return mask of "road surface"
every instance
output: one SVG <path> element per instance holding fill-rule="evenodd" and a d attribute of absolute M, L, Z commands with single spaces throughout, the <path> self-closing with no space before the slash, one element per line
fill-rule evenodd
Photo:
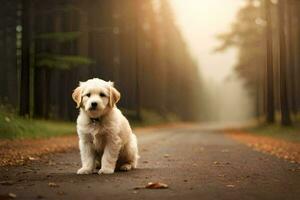
<path fill-rule="evenodd" d="M 241 199 L 245 200 L 250 199 L 300 199 L 300 168 L 299 164 L 288 162 L 269 155 L 254 151 L 248 147 L 233 140 L 219 131 L 196 128 L 164 128 L 164 129 L 149 131 L 138 135 L 139 145 L 141 158 L 138 169 L 128 172 L 117 172 L 112 175 L 75 175 L 76 170 L 80 167 L 79 151 L 77 150 L 50 155 L 38 161 L 34 161 L 24 166 L 0 168 L 0 200 L 12 198 L 16 195 L 16 199 L 95 199 L 106 199 L 110 200 L 119 199 L 182 199 L 186 200 L 193 199 Z M 134 189 L 144 186 L 149 182 L 161 182 L 169 185 L 169 189 Z M 11 197 L 7 197 L 7 193 L 11 193 Z"/>

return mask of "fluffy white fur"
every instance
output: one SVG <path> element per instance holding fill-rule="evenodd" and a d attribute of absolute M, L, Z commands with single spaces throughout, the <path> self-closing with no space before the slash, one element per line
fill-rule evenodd
<path fill-rule="evenodd" d="M 137 163 L 139 157 L 138 153 L 137 140 L 136 136 L 132 132 L 131 128 L 128 121 L 116 106 L 116 104 L 120 98 L 120 94 L 114 87 L 114 83 L 95 78 L 80 83 L 79 87 L 74 90 L 72 97 L 77 104 L 77 108 L 80 108 L 80 113 L 77 119 L 77 131 L 79 138 L 79 144 L 82 166 L 77 172 L 77 174 L 88 174 L 93 173 L 94 169 L 98 167 L 101 169 L 97 172 L 100 174 L 110 174 L 114 173 L 115 169 L 118 169 L 127 171 L 137 167 Z"/>

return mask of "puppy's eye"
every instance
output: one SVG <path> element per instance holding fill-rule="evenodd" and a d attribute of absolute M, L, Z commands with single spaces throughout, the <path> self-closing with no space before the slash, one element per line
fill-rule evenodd
<path fill-rule="evenodd" d="M 89 96 L 92 94 L 88 93 L 86 95 L 87 97 L 91 97 Z"/>
<path fill-rule="evenodd" d="M 103 93 L 98 94 L 101 96 L 99 97 L 105 97 L 107 96 Z"/>

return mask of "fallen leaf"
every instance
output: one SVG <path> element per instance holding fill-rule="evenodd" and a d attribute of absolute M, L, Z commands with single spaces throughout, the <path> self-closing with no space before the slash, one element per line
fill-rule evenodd
<path fill-rule="evenodd" d="M 53 182 L 49 182 L 48 185 L 50 187 L 59 187 L 59 185 L 57 185 L 57 184 Z"/>
<path fill-rule="evenodd" d="M 153 183 L 154 182 L 149 182 L 145 187 L 145 188 L 150 189 L 167 189 L 168 187 L 168 185 L 164 183 L 157 182 Z"/>
<path fill-rule="evenodd" d="M 235 185 L 229 184 L 230 185 L 226 185 L 226 187 L 230 187 L 231 188 L 235 187 Z"/>
<path fill-rule="evenodd" d="M 287 170 L 290 170 L 288 171 L 295 172 L 300 171 L 300 168 L 292 168 Z"/>
<path fill-rule="evenodd" d="M 17 195 L 13 193 L 9 193 L 8 196 L 11 198 L 16 198 L 17 196 Z"/>
<path fill-rule="evenodd" d="M 35 161 L 40 159 L 35 157 L 30 156 L 27 158 L 31 161 Z"/>
<path fill-rule="evenodd" d="M 14 182 L 10 180 L 6 181 L 0 181 L 0 184 L 3 185 L 13 185 Z"/>

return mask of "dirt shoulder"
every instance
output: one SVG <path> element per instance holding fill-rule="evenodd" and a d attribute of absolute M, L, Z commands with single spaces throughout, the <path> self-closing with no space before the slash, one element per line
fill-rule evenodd
<path fill-rule="evenodd" d="M 224 132 L 232 138 L 238 141 L 247 145 L 255 150 L 265 153 L 277 156 L 279 158 L 281 158 L 289 161 L 293 163 L 300 163 L 300 142 L 294 141 L 289 141 L 277 138 L 270 137 L 266 136 L 254 135 L 249 132 L 241 130 L 228 130 Z"/>
<path fill-rule="evenodd" d="M 10 140 L 6 139 L 0 140 L 0 166 L 22 165 L 29 161 L 34 160 L 38 160 L 42 156 L 46 154 L 57 152 L 62 152 L 78 147 L 78 140 L 76 135 L 73 136 L 65 136 L 55 137 L 44 139 L 22 139 Z"/>

